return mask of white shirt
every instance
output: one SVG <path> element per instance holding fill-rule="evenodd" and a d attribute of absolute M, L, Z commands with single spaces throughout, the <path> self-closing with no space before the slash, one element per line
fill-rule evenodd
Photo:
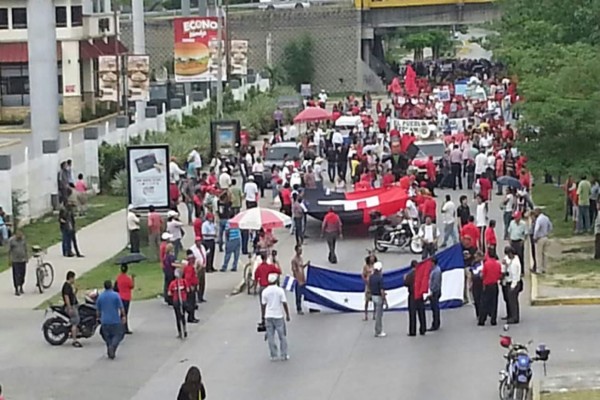
<path fill-rule="evenodd" d="M 172 235 L 172 239 L 170 240 L 174 241 L 182 238 L 182 234 L 181 232 L 183 224 L 180 221 L 176 220 L 170 220 L 172 221 L 168 221 L 166 227 L 166 231 Z"/>
<path fill-rule="evenodd" d="M 322 167 L 320 163 L 314 165 L 314 169 L 315 181 L 318 182 L 322 181 Z"/>
<path fill-rule="evenodd" d="M 487 148 L 491 146 L 493 138 L 489 136 L 482 136 L 479 141 L 480 147 L 485 148 Z"/>
<path fill-rule="evenodd" d="M 487 219 L 486 204 L 482 203 L 477 205 L 476 209 L 476 213 L 475 222 L 477 227 L 486 227 L 487 223 Z"/>
<path fill-rule="evenodd" d="M 326 102 L 328 98 L 328 95 L 326 93 L 322 92 L 318 95 L 320 102 Z"/>
<path fill-rule="evenodd" d="M 342 145 L 343 143 L 343 138 L 342 134 L 338 131 L 334 131 L 333 135 L 332 136 L 332 144 L 337 145 Z"/>
<path fill-rule="evenodd" d="M 221 168 L 222 162 L 218 157 L 217 159 L 216 157 L 211 160 L 210 167 L 213 168 L 217 173 Z"/>
<path fill-rule="evenodd" d="M 185 170 L 184 172 L 175 161 L 170 161 L 169 165 L 170 179 L 172 181 L 177 182 L 180 180 L 180 176 L 185 174 Z"/>
<path fill-rule="evenodd" d="M 418 209 L 415 203 L 415 202 L 410 199 L 406 202 L 405 210 L 406 209 L 407 216 L 412 219 L 417 219 L 419 216 Z"/>
<path fill-rule="evenodd" d="M 287 301 L 284 290 L 278 286 L 272 284 L 263 290 L 261 296 L 261 300 L 262 304 L 266 306 L 265 309 L 265 318 L 269 318 L 284 319 L 284 311 L 283 304 L 288 302 Z"/>
<path fill-rule="evenodd" d="M 492 154 L 491 154 L 487 156 L 487 168 L 495 170 L 496 159 L 494 155 Z"/>
<path fill-rule="evenodd" d="M 231 176 L 226 172 L 222 172 L 220 176 L 219 177 L 219 185 L 221 189 L 228 189 L 231 185 Z"/>
<path fill-rule="evenodd" d="M 516 256 L 513 257 L 512 260 L 506 256 L 504 259 L 504 263 L 507 273 L 508 271 L 508 276 L 505 281 L 510 284 L 511 288 L 516 288 L 521 278 L 521 266 L 519 258 Z"/>
<path fill-rule="evenodd" d="M 252 166 L 253 164 L 253 158 L 251 154 L 249 153 L 248 152 L 245 156 L 245 161 L 248 166 Z"/>
<path fill-rule="evenodd" d="M 199 152 L 194 149 L 194 150 L 191 151 L 188 156 L 188 161 L 193 163 L 195 168 L 197 169 L 202 167 L 202 161 Z"/>
<path fill-rule="evenodd" d="M 440 234 L 439 230 L 437 229 L 436 225 L 432 224 L 428 225 L 424 224 L 420 226 L 418 236 L 426 243 L 437 243 L 437 240 Z"/>
<path fill-rule="evenodd" d="M 288 139 L 296 139 L 298 136 L 298 128 L 294 125 L 290 125 L 287 132 L 287 135 L 286 135 Z"/>
<path fill-rule="evenodd" d="M 128 230 L 139 230 L 140 228 L 140 221 L 136 214 L 132 211 L 128 211 L 127 216 L 127 222 Z"/>
<path fill-rule="evenodd" d="M 514 196 L 512 193 L 508 193 L 505 199 L 504 210 L 504 212 L 508 212 L 512 213 L 514 209 Z"/>
<path fill-rule="evenodd" d="M 198 246 L 197 243 L 190 247 L 190 249 L 194 256 L 196 261 L 196 265 L 199 266 L 204 267 L 206 264 L 206 251 L 203 245 Z"/>
<path fill-rule="evenodd" d="M 252 167 L 252 172 L 255 173 L 263 173 L 264 171 L 264 164 L 256 162 L 255 162 Z"/>
<path fill-rule="evenodd" d="M 299 172 L 293 172 L 290 178 L 290 185 L 292 188 L 296 185 L 301 186 L 302 182 L 302 180 L 301 176 Z"/>
<path fill-rule="evenodd" d="M 452 201 L 448 201 L 443 204 L 442 209 L 442 220 L 444 224 L 454 224 L 455 220 L 456 212 L 456 206 Z"/>
<path fill-rule="evenodd" d="M 244 188 L 245 200 L 251 202 L 257 202 L 257 196 L 259 192 L 259 190 L 256 183 L 252 181 L 248 181 L 245 185 Z"/>
<path fill-rule="evenodd" d="M 475 158 L 475 173 L 476 175 L 480 175 L 486 172 L 487 166 L 487 156 L 482 152 L 480 152 Z"/>

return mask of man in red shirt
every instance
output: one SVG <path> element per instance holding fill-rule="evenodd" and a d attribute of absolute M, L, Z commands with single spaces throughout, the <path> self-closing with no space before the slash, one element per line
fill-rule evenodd
<path fill-rule="evenodd" d="M 281 211 L 285 214 L 289 216 L 291 216 L 292 201 L 292 191 L 290 187 L 289 183 L 286 182 L 283 188 L 280 192 L 281 202 Z"/>
<path fill-rule="evenodd" d="M 491 182 L 487 176 L 488 175 L 484 173 L 479 179 L 480 192 L 479 193 L 482 198 L 483 202 L 486 202 L 491 200 L 491 196 L 490 196 L 492 188 L 492 186 Z"/>
<path fill-rule="evenodd" d="M 167 290 L 168 295 L 171 297 L 173 308 L 175 313 L 178 333 L 178 338 L 187 337 L 185 314 L 185 310 L 188 297 L 188 293 L 189 289 L 185 281 L 182 277 L 182 272 L 180 268 L 175 269 L 175 278 L 170 283 Z"/>
<path fill-rule="evenodd" d="M 482 298 L 481 311 L 479 314 L 478 326 L 484 326 L 488 315 L 493 326 L 497 324 L 498 283 L 502 277 L 501 266 L 499 261 L 495 257 L 496 255 L 494 250 L 493 254 L 488 254 L 484 260 L 482 272 L 483 289 Z"/>
<path fill-rule="evenodd" d="M 460 235 L 462 239 L 466 239 L 465 247 L 474 248 L 477 250 L 480 236 L 480 232 L 474 222 L 475 221 L 474 216 L 470 215 L 468 219 L 468 223 L 461 228 Z"/>
<path fill-rule="evenodd" d="M 188 249 L 186 253 L 187 257 L 187 261 L 183 269 L 183 277 L 189 290 L 189 294 L 187 304 L 188 315 L 187 322 L 190 323 L 197 323 L 200 321 L 195 318 L 196 303 L 197 295 L 197 291 L 199 282 L 195 265 L 195 258 L 192 250 Z"/>
<path fill-rule="evenodd" d="M 159 251 L 160 245 L 160 236 L 162 229 L 162 219 L 159 213 L 155 211 L 155 207 L 152 205 L 149 206 L 148 221 L 147 220 L 148 231 L 149 245 L 151 250 L 151 254 L 156 257 L 156 261 L 160 261 L 160 255 Z"/>
<path fill-rule="evenodd" d="M 333 264 L 337 263 L 337 257 L 335 252 L 336 244 L 337 239 L 343 237 L 342 228 L 342 224 L 341 220 L 338 215 L 334 212 L 333 208 L 330 207 L 328 211 L 323 220 L 321 230 L 321 236 L 326 238 L 327 243 L 329 251 L 328 258 L 329 262 Z"/>
<path fill-rule="evenodd" d="M 269 274 L 274 273 L 281 275 L 281 269 L 275 264 L 269 262 L 267 253 L 265 251 L 259 255 L 262 261 L 260 265 L 256 269 L 254 275 L 254 279 L 256 283 L 259 287 L 258 296 L 260 302 L 262 292 L 269 284 L 268 278 Z"/>
<path fill-rule="evenodd" d="M 128 264 L 122 264 L 120 270 L 121 268 L 121 272 L 116 278 L 114 287 L 115 291 L 117 291 L 122 302 L 126 317 L 125 328 L 125 334 L 132 334 L 129 328 L 128 321 L 128 314 L 130 303 L 132 299 L 132 291 L 135 287 L 135 276 L 133 273 L 130 277 L 127 273 L 128 271 Z"/>
<path fill-rule="evenodd" d="M 425 199 L 423 203 L 423 218 L 430 217 L 433 223 L 435 224 L 436 222 L 436 218 L 437 206 L 436 202 L 434 198 L 430 196 L 425 196 Z"/>
<path fill-rule="evenodd" d="M 169 232 L 164 232 L 161 237 L 161 241 L 159 249 L 159 261 L 162 268 L 164 257 L 165 259 L 167 245 L 169 244 L 172 237 L 172 236 Z"/>
<path fill-rule="evenodd" d="M 488 254 L 496 254 L 497 244 L 497 240 L 495 232 L 496 222 L 495 220 L 490 220 L 488 226 L 485 230 L 484 235 L 485 244 L 487 249 Z"/>
<path fill-rule="evenodd" d="M 523 186 L 529 193 L 531 189 L 531 181 L 529 172 L 524 168 L 521 171 L 520 178 L 519 180 L 522 186 Z"/>
<path fill-rule="evenodd" d="M 428 184 L 427 186 L 431 194 L 431 195 L 435 197 L 434 188 L 436 183 L 437 177 L 436 165 L 435 164 L 433 160 L 433 156 L 430 155 L 427 160 L 425 164 L 425 167 L 428 180 Z"/>

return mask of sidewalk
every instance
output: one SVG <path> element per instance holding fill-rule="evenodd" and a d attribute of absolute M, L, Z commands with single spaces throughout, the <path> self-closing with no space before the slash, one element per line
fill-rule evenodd
<path fill-rule="evenodd" d="M 48 248 L 44 259 L 53 265 L 55 274 L 53 286 L 41 295 L 36 286 L 35 272 L 36 262 L 32 257 L 27 267 L 26 279 L 24 287 L 25 294 L 18 297 L 14 295 L 12 275 L 12 269 L 0 273 L 0 309 L 33 309 L 56 294 L 60 292 L 68 270 L 73 270 L 79 276 L 95 267 L 116 254 L 127 245 L 126 222 L 126 213 L 124 209 L 110 215 L 81 229 L 77 233 L 78 246 L 85 258 L 66 258 L 62 256 L 61 244 L 59 243 Z M 35 244 L 29 242 L 30 246 Z"/>

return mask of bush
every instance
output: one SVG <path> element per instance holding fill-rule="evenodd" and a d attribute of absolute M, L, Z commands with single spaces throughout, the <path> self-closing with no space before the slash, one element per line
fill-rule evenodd
<path fill-rule="evenodd" d="M 101 190 L 110 191 L 112 181 L 119 172 L 126 169 L 126 147 L 122 145 L 110 145 L 103 141 L 99 148 L 99 164 L 100 186 Z"/>
<path fill-rule="evenodd" d="M 313 39 L 310 35 L 306 34 L 292 41 L 286 45 L 283 51 L 283 60 L 281 64 L 281 68 L 284 72 L 285 76 L 285 81 L 294 88 L 299 90 L 301 84 L 306 83 L 311 83 L 314 77 L 315 69 L 313 53 L 314 47 Z"/>
<path fill-rule="evenodd" d="M 114 176 L 110 183 L 111 193 L 116 196 L 128 196 L 128 176 L 127 171 L 124 169 L 117 172 Z"/>

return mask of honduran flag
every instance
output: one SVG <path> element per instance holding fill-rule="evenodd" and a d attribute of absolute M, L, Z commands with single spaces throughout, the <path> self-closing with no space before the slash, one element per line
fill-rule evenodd
<path fill-rule="evenodd" d="M 360 274 L 337 271 L 309 265 L 307 269 L 307 280 L 304 292 L 304 301 L 310 309 L 325 311 L 334 311 L 351 312 L 364 310 L 364 298 L 365 286 Z M 440 302 L 440 308 L 451 308 L 463 306 L 464 276 L 464 259 L 461 245 L 456 245 L 437 253 L 438 264 L 442 271 L 442 290 Z M 384 265 L 384 288 L 386 292 L 389 309 L 396 310 L 406 309 L 408 305 L 408 290 L 404 285 L 404 277 L 410 270 L 410 266 L 404 268 L 391 270 Z M 415 297 L 420 297 L 428 291 L 428 283 L 431 260 L 425 260 L 417 267 L 415 277 Z"/>
<path fill-rule="evenodd" d="M 296 287 L 297 283 L 295 278 L 289 275 L 286 275 L 283 280 L 282 285 L 281 285 L 283 289 L 290 292 L 294 292 Z"/>

